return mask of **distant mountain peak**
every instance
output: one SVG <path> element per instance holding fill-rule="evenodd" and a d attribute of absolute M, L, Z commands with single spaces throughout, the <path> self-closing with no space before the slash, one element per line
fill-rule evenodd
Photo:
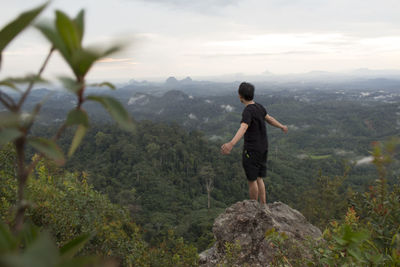
<path fill-rule="evenodd" d="M 178 80 L 174 77 L 172 76 L 168 78 L 165 83 L 168 85 L 174 85 L 178 84 Z"/>
<path fill-rule="evenodd" d="M 194 81 L 190 78 L 192 77 L 187 76 L 189 77 L 184 78 L 186 79 L 181 80 L 181 82 L 188 83 L 192 82 Z"/>
<path fill-rule="evenodd" d="M 164 99 L 170 98 L 173 99 L 179 99 L 181 100 L 189 98 L 189 96 L 183 92 L 179 90 L 169 90 L 171 91 L 167 91 L 163 96 Z"/>
<path fill-rule="evenodd" d="M 268 70 L 264 70 L 266 71 L 262 72 L 262 75 L 268 75 L 266 76 L 275 75 L 273 73 Z"/>

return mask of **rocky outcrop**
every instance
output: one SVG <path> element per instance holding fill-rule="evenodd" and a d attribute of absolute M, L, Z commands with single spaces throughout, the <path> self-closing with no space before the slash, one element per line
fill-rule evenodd
<path fill-rule="evenodd" d="M 255 200 L 246 200 L 237 203 L 227 208 L 225 212 L 218 216 L 215 221 L 213 227 L 213 231 L 216 241 L 213 247 L 205 251 L 200 254 L 200 266 L 215 266 L 221 263 L 226 263 L 234 258 L 234 265 L 241 266 L 269 266 L 275 255 L 277 248 L 265 239 L 266 232 L 273 228 L 279 233 L 283 232 L 288 236 L 287 243 L 288 258 L 307 257 L 309 253 L 303 243 L 307 239 L 315 240 L 321 236 L 321 231 L 316 227 L 309 223 L 301 213 L 285 204 L 278 202 L 268 205 L 268 209 L 262 208 Z M 229 259 L 227 256 L 227 244 L 237 244 L 236 248 L 230 250 Z"/>

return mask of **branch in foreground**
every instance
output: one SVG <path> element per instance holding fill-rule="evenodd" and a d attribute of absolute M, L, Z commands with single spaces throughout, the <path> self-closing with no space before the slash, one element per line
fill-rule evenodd
<path fill-rule="evenodd" d="M 32 79 L 32 80 L 29 84 L 27 89 L 22 96 L 17 105 L 17 109 L 19 110 L 29 94 L 32 89 L 35 82 L 35 79 Z M 44 70 L 48 63 L 51 56 L 55 49 L 56 48 L 52 47 L 49 52 L 39 71 L 37 75 L 37 78 L 40 78 Z"/>
<path fill-rule="evenodd" d="M 13 111 L 14 111 L 16 105 L 15 104 L 14 100 L 9 96 L 5 93 L 1 91 L 0 92 L 0 101 L 8 110 Z"/>

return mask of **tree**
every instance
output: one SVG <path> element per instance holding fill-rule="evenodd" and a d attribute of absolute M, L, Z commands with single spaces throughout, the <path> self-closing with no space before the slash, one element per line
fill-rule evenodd
<path fill-rule="evenodd" d="M 87 101 L 93 101 L 102 104 L 110 113 L 113 118 L 119 123 L 122 128 L 129 130 L 133 130 L 133 124 L 128 114 L 120 103 L 112 97 L 95 95 L 83 96 L 87 85 L 85 79 L 88 72 L 96 61 L 120 50 L 123 46 L 117 45 L 104 49 L 85 48 L 82 44 L 84 31 L 84 12 L 83 10 L 73 19 L 61 11 L 56 11 L 55 21 L 51 24 L 39 23 L 35 26 L 47 39 L 51 45 L 49 52 L 40 69 L 36 75 L 23 78 L 10 78 L 0 81 L 0 85 L 6 86 L 19 92 L 23 92 L 17 102 L 1 89 L 0 94 L 0 101 L 9 112 L 1 113 L 0 134 L 1 145 L 13 141 L 17 155 L 18 201 L 14 228 L 18 230 L 22 228 L 24 213 L 27 207 L 24 197 L 24 189 L 30 174 L 43 155 L 61 165 L 65 163 L 64 154 L 56 142 L 67 127 L 77 126 L 76 131 L 68 152 L 68 157 L 73 154 L 86 133 L 89 123 L 86 111 L 82 108 L 82 104 Z M 42 74 L 48 62 L 54 51 L 58 51 L 71 69 L 74 74 L 75 78 L 65 77 L 60 78 L 66 89 L 75 95 L 77 99 L 77 106 L 69 112 L 64 123 L 60 127 L 55 135 L 50 139 L 29 136 L 30 131 L 41 109 L 44 100 L 36 105 L 28 117 L 23 116 L 23 106 L 35 83 L 43 81 Z M 46 7 L 47 3 L 25 13 L 4 27 L 0 32 L 0 55 L 8 44 L 24 29 L 29 26 L 32 22 Z M 26 145 L 30 145 L 39 152 L 40 156 L 35 160 L 26 165 L 25 151 Z M 114 86 L 105 81 L 97 86 L 109 86 L 114 90 Z M 26 90 L 22 91 L 17 85 L 28 83 Z"/>
<path fill-rule="evenodd" d="M 200 176 L 205 183 L 205 187 L 207 192 L 207 197 L 208 201 L 207 208 L 210 209 L 211 207 L 211 192 L 214 188 L 214 181 L 215 175 L 214 171 L 211 166 L 211 165 L 208 164 L 200 168 Z"/>
<path fill-rule="evenodd" d="M 8 87 L 20 93 L 19 99 L 15 100 L 1 88 L 0 93 L 0 101 L 7 111 L 0 114 L 0 147 L 12 141 L 16 154 L 16 167 L 17 189 L 16 212 L 15 217 L 12 223 L 15 236 L 13 236 L 5 226 L 1 225 L 0 239 L 8 241 L 1 244 L 0 252 L 2 253 L 0 260 L 2 266 L 22 266 L 28 263 L 32 266 L 54 266 L 70 264 L 75 260 L 76 265 L 86 265 L 94 261 L 71 259 L 89 238 L 90 234 L 86 233 L 67 244 L 58 251 L 47 234 L 39 234 L 39 230 L 33 228 L 25 229 L 24 220 L 26 211 L 31 206 L 25 198 L 25 191 L 30 175 L 42 158 L 47 157 L 62 166 L 65 162 L 65 157 L 63 152 L 56 142 L 67 127 L 76 127 L 75 135 L 69 148 L 68 157 L 72 156 L 85 135 L 89 126 L 88 116 L 82 105 L 87 101 L 99 102 L 111 115 L 121 127 L 127 130 L 133 130 L 133 124 L 128 114 L 120 103 L 110 96 L 84 95 L 87 84 L 85 78 L 87 74 L 96 61 L 120 50 L 123 45 L 115 45 L 108 48 L 87 48 L 82 45 L 84 30 L 84 10 L 80 11 L 76 17 L 72 19 L 63 12 L 58 10 L 53 23 L 38 23 L 35 27 L 43 34 L 50 44 L 49 52 L 37 74 L 19 78 L 10 78 L 0 81 L 0 86 Z M 51 140 L 42 137 L 30 136 L 30 132 L 43 105 L 44 99 L 34 107 L 27 117 L 23 112 L 23 106 L 32 90 L 35 83 L 44 81 L 42 74 L 55 50 L 59 52 L 74 74 L 74 78 L 64 77 L 60 78 L 65 88 L 77 98 L 77 106 L 69 112 L 65 120 Z M 36 8 L 23 13 L 0 30 L 0 68 L 2 60 L 2 54 L 6 47 L 26 28 L 30 26 L 33 22 L 49 4 L 45 3 Z M 40 154 L 27 164 L 26 149 L 27 144 L 32 147 Z M 105 82 L 96 86 L 106 86 L 115 89 L 112 84 Z M 21 247 L 26 249 L 20 256 L 15 254 Z M 21 90 L 21 85 L 27 84 L 26 90 Z M 46 252 L 50 252 L 47 257 L 42 257 Z M 26 242 L 20 242 L 25 238 Z"/>

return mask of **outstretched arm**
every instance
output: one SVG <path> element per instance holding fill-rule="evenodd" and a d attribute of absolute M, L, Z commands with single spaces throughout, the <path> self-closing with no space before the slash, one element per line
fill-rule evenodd
<path fill-rule="evenodd" d="M 244 135 L 248 128 L 248 124 L 244 123 L 241 123 L 240 127 L 231 141 L 222 145 L 221 148 L 221 153 L 224 154 L 229 154 L 231 151 L 233 147 Z"/>
<path fill-rule="evenodd" d="M 265 117 L 265 119 L 267 122 L 269 124 L 277 128 L 279 128 L 285 133 L 289 132 L 288 131 L 288 127 L 284 125 L 283 125 L 273 117 L 267 114 Z"/>

